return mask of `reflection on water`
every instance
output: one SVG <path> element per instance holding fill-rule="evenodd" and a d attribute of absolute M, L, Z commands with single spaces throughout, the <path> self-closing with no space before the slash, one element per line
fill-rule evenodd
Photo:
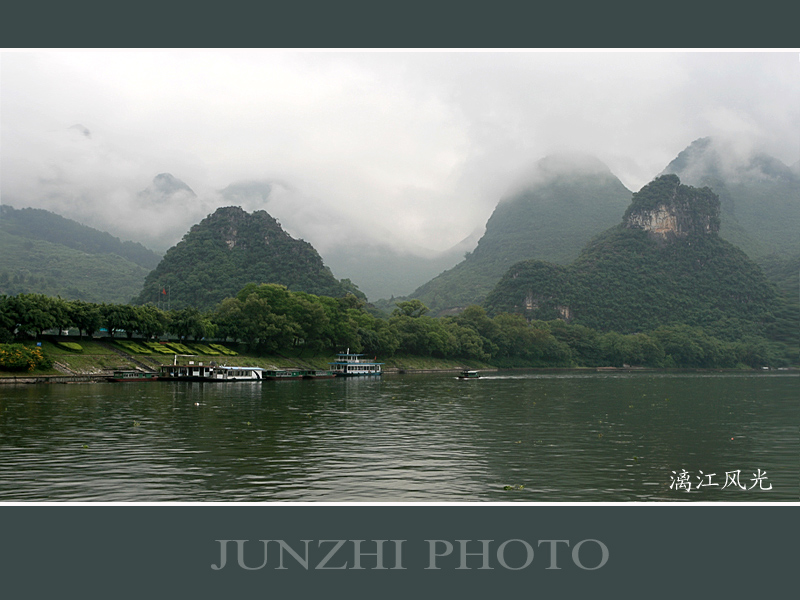
<path fill-rule="evenodd" d="M 512 372 L 466 382 L 445 374 L 309 381 L 213 384 L 160 382 L 150 383 L 0 386 L 0 501 L 378 501 L 526 501 L 680 501 L 765 502 L 798 500 L 798 411 L 796 375 L 756 374 L 566 373 Z M 731 484 L 737 470 L 744 490 Z"/>

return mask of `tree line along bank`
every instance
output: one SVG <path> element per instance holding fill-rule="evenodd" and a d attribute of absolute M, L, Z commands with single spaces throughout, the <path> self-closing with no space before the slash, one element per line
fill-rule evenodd
<path fill-rule="evenodd" d="M 153 305 L 99 304 L 34 294 L 0 297 L 0 349 L 14 353 L 18 360 L 0 364 L 3 369 L 28 370 L 32 361 L 42 365 L 48 359 L 39 352 L 38 358 L 31 355 L 36 340 L 47 330 L 77 328 L 81 337 L 91 337 L 103 330 L 110 338 L 176 338 L 182 341 L 224 341 L 242 344 L 250 353 L 261 354 L 299 350 L 308 357 L 347 349 L 379 357 L 412 356 L 481 361 L 500 368 L 527 367 L 621 367 L 625 365 L 660 368 L 777 368 L 793 366 L 797 361 L 788 345 L 752 335 L 734 340 L 712 337 L 703 328 L 684 325 L 661 326 L 651 331 L 625 334 L 597 330 L 559 320 L 529 321 L 519 314 L 501 313 L 491 317 L 482 306 L 473 305 L 454 316 L 430 317 L 427 308 L 419 299 L 400 303 L 389 317 L 376 314 L 360 299 L 352 295 L 337 298 L 294 292 L 275 284 L 248 284 L 234 297 L 224 299 L 212 310 L 203 312 L 194 308 L 167 311 Z"/>

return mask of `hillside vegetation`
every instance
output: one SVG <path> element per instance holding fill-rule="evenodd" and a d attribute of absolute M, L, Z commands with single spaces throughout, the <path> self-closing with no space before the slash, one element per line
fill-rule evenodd
<path fill-rule="evenodd" d="M 771 254 L 760 259 L 759 263 L 768 279 L 776 284 L 781 291 L 788 297 L 797 299 L 800 294 L 800 254 L 793 256 L 788 256 L 776 254 Z"/>
<path fill-rule="evenodd" d="M 17 209 L 4 204 L 0 209 L 0 230 L 16 236 L 31 240 L 39 240 L 67 247 L 91 255 L 115 255 L 148 270 L 153 269 L 160 260 L 161 256 L 138 243 L 130 241 L 122 241 L 108 233 L 89 227 L 46 210 L 29 208 Z"/>
<path fill-rule="evenodd" d="M 397 368 L 476 367 L 600 367 L 632 365 L 654 367 L 740 368 L 782 367 L 797 364 L 797 355 L 787 355 L 785 344 L 751 336 L 731 341 L 714 337 L 700 327 L 679 324 L 631 334 L 603 332 L 562 320 L 528 321 L 522 315 L 505 313 L 489 316 L 484 309 L 474 304 L 455 316 L 435 318 L 427 315 L 428 309 L 418 299 L 400 303 L 389 318 L 379 318 L 365 310 L 364 303 L 351 295 L 344 298 L 319 297 L 302 292 L 292 292 L 276 284 L 249 285 L 208 313 L 189 308 L 165 312 L 153 306 L 99 305 L 37 295 L 0 296 L 0 371 L 45 371 L 60 364 L 81 372 L 119 367 L 119 350 L 134 364 L 156 367 L 177 354 L 192 354 L 241 365 L 254 363 L 243 356 L 280 356 L 298 363 L 320 364 L 335 351 L 363 352 Z M 69 340 L 51 335 L 58 330 L 77 328 L 81 337 Z M 99 350 L 92 337 L 103 327 L 103 342 L 117 358 Z"/>
<path fill-rule="evenodd" d="M 656 330 L 664 326 L 702 327 L 707 334 L 726 340 L 759 337 L 783 344 L 787 353 L 796 352 L 800 314 L 797 303 L 782 296 L 747 255 L 718 235 L 719 199 L 707 188 L 698 190 L 681 184 L 676 175 L 666 175 L 655 180 L 636 194 L 623 222 L 594 239 L 571 265 L 561 266 L 535 261 L 523 261 L 513 266 L 487 298 L 485 305 L 489 314 L 513 312 L 534 320 L 562 319 L 569 323 L 597 330 L 631 334 Z"/>
<path fill-rule="evenodd" d="M 136 299 L 136 304 L 163 303 L 171 308 L 193 307 L 199 309 L 210 309 L 225 298 L 234 296 L 248 283 L 272 283 L 286 286 L 290 290 L 341 298 L 349 293 L 364 297 L 349 280 L 337 281 L 316 251 L 308 242 L 293 238 L 283 230 L 277 221 L 264 211 L 256 211 L 250 214 L 238 207 L 224 207 L 217 210 L 192 228 L 177 245 L 169 249 L 160 263 L 146 278 L 141 292 Z"/>
<path fill-rule="evenodd" d="M 14 295 L 24 293 L 36 293 L 92 302 L 128 302 L 138 293 L 149 270 L 114 254 L 90 254 L 55 243 L 13 235 L 4 230 L 0 230 L 0 294 Z"/>
<path fill-rule="evenodd" d="M 548 157 L 539 162 L 526 184 L 500 202 L 486 224 L 486 231 L 473 252 L 467 255 L 463 261 L 415 290 L 409 297 L 421 300 L 436 314 L 460 310 L 469 305 L 482 302 L 510 266 L 520 260 L 535 259 L 564 264 L 576 258 L 581 249 L 591 238 L 619 221 L 620 216 L 630 201 L 631 193 L 601 162 L 585 157 Z"/>
<path fill-rule="evenodd" d="M 122 240 L 46 210 L 27 208 L 19 210 L 4 204 L 0 209 L 0 294 L 36 293 L 92 302 L 129 302 L 140 290 L 146 274 L 158 263 L 159 256 L 140 244 Z"/>

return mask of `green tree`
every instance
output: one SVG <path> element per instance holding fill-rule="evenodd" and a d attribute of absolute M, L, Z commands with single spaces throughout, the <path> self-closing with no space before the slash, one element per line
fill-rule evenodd
<path fill-rule="evenodd" d="M 96 304 L 78 300 L 69 303 L 68 308 L 71 322 L 79 329 L 79 337 L 82 339 L 84 335 L 91 337 L 95 332 L 99 330 L 103 322 L 100 307 Z"/>
<path fill-rule="evenodd" d="M 136 313 L 134 307 L 129 305 L 113 304 L 104 304 L 100 305 L 101 322 L 105 327 L 110 337 L 114 338 L 117 332 L 121 331 L 125 331 L 128 337 L 132 336 L 137 327 Z"/>
<path fill-rule="evenodd" d="M 217 333 L 220 337 L 233 339 L 235 341 L 243 341 L 251 343 L 251 339 L 243 322 L 242 311 L 242 301 L 237 298 L 226 298 L 218 305 L 212 315 L 212 319 L 217 328 Z"/>
<path fill-rule="evenodd" d="M 17 296 L 18 318 L 18 331 L 36 337 L 40 336 L 45 330 L 57 327 L 63 320 L 62 315 L 58 314 L 58 306 L 54 300 L 41 294 L 21 294 Z"/>
<path fill-rule="evenodd" d="M 413 318 L 418 318 L 426 314 L 429 309 L 420 300 L 415 299 L 397 303 L 397 307 L 393 312 L 393 316 L 397 316 L 404 315 Z"/>
<path fill-rule="evenodd" d="M 20 319 L 19 310 L 19 302 L 17 298 L 13 296 L 4 295 L 0 295 L 0 343 L 8 343 L 14 339 Z"/>
<path fill-rule="evenodd" d="M 206 336 L 209 320 L 198 309 L 191 307 L 178 310 L 173 310 L 168 313 L 169 319 L 169 328 L 171 332 L 179 337 L 182 341 L 191 338 L 198 340 Z"/>
<path fill-rule="evenodd" d="M 313 351 L 318 351 L 326 346 L 325 333 L 330 319 L 324 307 L 320 302 L 318 297 L 303 292 L 293 293 L 288 316 L 298 326 L 299 335 L 295 340 L 295 344 L 301 343 Z"/>
<path fill-rule="evenodd" d="M 146 306 L 134 307 L 137 321 L 135 331 L 146 338 L 152 338 L 160 336 L 167 332 L 170 327 L 170 319 L 168 313 L 152 305 L 144 305 Z"/>

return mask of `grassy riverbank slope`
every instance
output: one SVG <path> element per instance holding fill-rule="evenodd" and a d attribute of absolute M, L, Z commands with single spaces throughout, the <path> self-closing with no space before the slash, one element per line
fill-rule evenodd
<path fill-rule="evenodd" d="M 78 344 L 80 351 L 63 346 L 60 342 L 67 340 L 54 337 L 41 341 L 41 347 L 53 363 L 52 368 L 23 372 L 0 371 L 0 378 L 57 376 L 62 375 L 103 376 L 110 375 L 114 370 L 127 369 L 138 369 L 157 372 L 161 365 L 171 364 L 175 358 L 175 353 L 152 352 L 148 353 L 132 352 L 125 349 L 126 339 L 115 341 L 108 338 L 79 341 L 69 337 L 69 344 Z M 288 352 L 284 354 L 259 355 L 247 352 L 244 347 L 234 344 L 225 344 L 227 348 L 237 355 L 206 354 L 198 353 L 188 357 L 179 357 L 179 362 L 190 360 L 207 364 L 213 362 L 235 366 L 256 366 L 268 369 L 279 368 L 305 368 L 328 369 L 334 355 L 312 355 L 302 352 Z M 489 364 L 479 362 L 409 356 L 396 356 L 382 361 L 386 372 L 405 371 L 419 371 L 458 370 L 466 368 L 479 369 L 493 369 Z M 196 350 L 195 344 L 188 343 L 187 348 Z"/>

